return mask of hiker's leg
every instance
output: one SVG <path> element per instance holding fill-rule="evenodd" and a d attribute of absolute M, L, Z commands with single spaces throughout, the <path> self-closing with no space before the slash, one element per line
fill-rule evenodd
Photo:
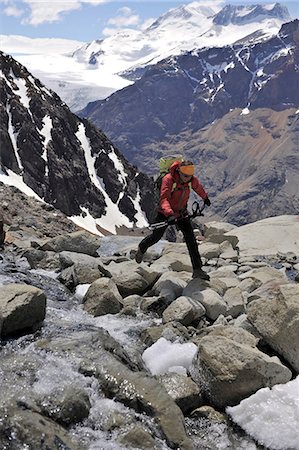
<path fill-rule="evenodd" d="M 198 246 L 194 233 L 190 219 L 185 218 L 187 219 L 182 219 L 177 222 L 177 224 L 179 228 L 182 232 L 188 249 L 192 264 L 193 270 L 198 269 L 202 267 L 202 261 L 199 253 Z"/>
<path fill-rule="evenodd" d="M 149 235 L 144 238 L 139 244 L 139 248 L 143 254 L 144 253 L 145 253 L 149 247 L 153 246 L 156 243 L 161 239 L 167 227 L 166 225 L 165 227 L 159 228 L 155 230 Z M 166 220 L 165 216 L 159 213 L 158 213 L 155 219 L 155 222 L 161 222 Z"/>

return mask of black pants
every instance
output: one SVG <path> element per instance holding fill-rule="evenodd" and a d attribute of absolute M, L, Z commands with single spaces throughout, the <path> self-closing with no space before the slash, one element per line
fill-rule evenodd
<path fill-rule="evenodd" d="M 178 228 L 182 231 L 190 256 L 193 269 L 194 270 L 202 267 L 202 263 L 198 248 L 198 246 L 191 223 L 190 218 L 182 218 L 177 221 Z M 161 239 L 167 227 L 166 225 L 165 227 L 159 228 L 155 230 L 151 234 L 147 236 L 140 242 L 139 247 L 144 254 L 150 246 L 151 247 L 156 243 Z M 166 217 L 162 213 L 158 213 L 155 219 L 155 223 L 161 222 L 166 220 Z"/>

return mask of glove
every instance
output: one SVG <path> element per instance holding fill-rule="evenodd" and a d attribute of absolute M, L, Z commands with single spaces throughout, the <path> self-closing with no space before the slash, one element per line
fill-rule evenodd
<path fill-rule="evenodd" d="M 175 216 L 172 215 L 168 217 L 167 220 L 168 225 L 174 225 L 176 223 L 177 219 Z"/>
<path fill-rule="evenodd" d="M 204 205 L 205 205 L 209 207 L 211 204 L 211 203 L 208 197 L 205 199 L 204 200 Z"/>

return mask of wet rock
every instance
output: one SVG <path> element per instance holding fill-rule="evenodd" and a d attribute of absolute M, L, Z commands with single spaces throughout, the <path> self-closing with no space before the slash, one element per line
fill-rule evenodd
<path fill-rule="evenodd" d="M 62 390 L 58 390 L 56 394 L 53 394 L 39 398 L 38 403 L 42 412 L 56 422 L 66 426 L 80 422 L 87 417 L 88 417 L 91 406 L 89 398 L 87 394 L 84 390 L 77 387 L 71 387 L 71 386 Z"/>
<path fill-rule="evenodd" d="M 174 400 L 180 408 L 185 415 L 202 404 L 202 398 L 199 386 L 189 377 L 175 373 L 165 374 L 158 377 L 158 378 L 165 388 L 168 393 Z"/>
<path fill-rule="evenodd" d="M 12 402 L 8 407 L 3 405 L 1 406 L 0 436 L 0 447 L 3 449 L 18 450 L 22 448 L 56 450 L 61 448 L 71 450 L 88 450 L 85 446 L 74 442 L 67 431 L 63 427 L 44 416 L 38 410 L 30 409 L 26 404 L 18 402 L 14 403 Z"/>
<path fill-rule="evenodd" d="M 136 426 L 125 433 L 123 433 L 117 441 L 123 444 L 129 448 L 135 449 L 148 450 L 158 450 L 162 448 L 159 446 L 151 435 L 151 433 L 140 425 L 136 425 Z"/>
<path fill-rule="evenodd" d="M 46 297 L 43 291 L 35 287 L 21 284 L 7 284 L 9 285 L 2 286 L 0 292 L 0 333 L 2 337 L 30 330 L 35 330 L 40 327 L 45 317 L 46 311 Z"/>

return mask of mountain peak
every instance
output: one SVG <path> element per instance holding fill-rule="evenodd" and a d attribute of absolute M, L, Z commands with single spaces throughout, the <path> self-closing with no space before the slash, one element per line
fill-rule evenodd
<path fill-rule="evenodd" d="M 287 8 L 278 3 L 276 3 L 263 5 L 259 4 L 245 5 L 233 5 L 229 4 L 222 8 L 222 10 L 214 16 L 213 23 L 217 25 L 222 25 L 226 26 L 230 24 L 243 25 L 251 22 L 258 19 L 260 21 L 264 19 L 274 18 L 279 19 L 285 21 L 291 20 L 289 13 Z"/>
<path fill-rule="evenodd" d="M 199 17 L 204 18 L 208 18 L 214 16 L 221 8 L 216 5 L 212 7 L 204 5 L 200 2 L 195 1 L 186 5 L 181 5 L 175 8 L 171 9 L 164 14 L 159 17 L 154 23 L 149 26 L 147 30 L 153 30 L 162 27 L 167 24 L 174 22 L 189 21 L 198 21 Z"/>

